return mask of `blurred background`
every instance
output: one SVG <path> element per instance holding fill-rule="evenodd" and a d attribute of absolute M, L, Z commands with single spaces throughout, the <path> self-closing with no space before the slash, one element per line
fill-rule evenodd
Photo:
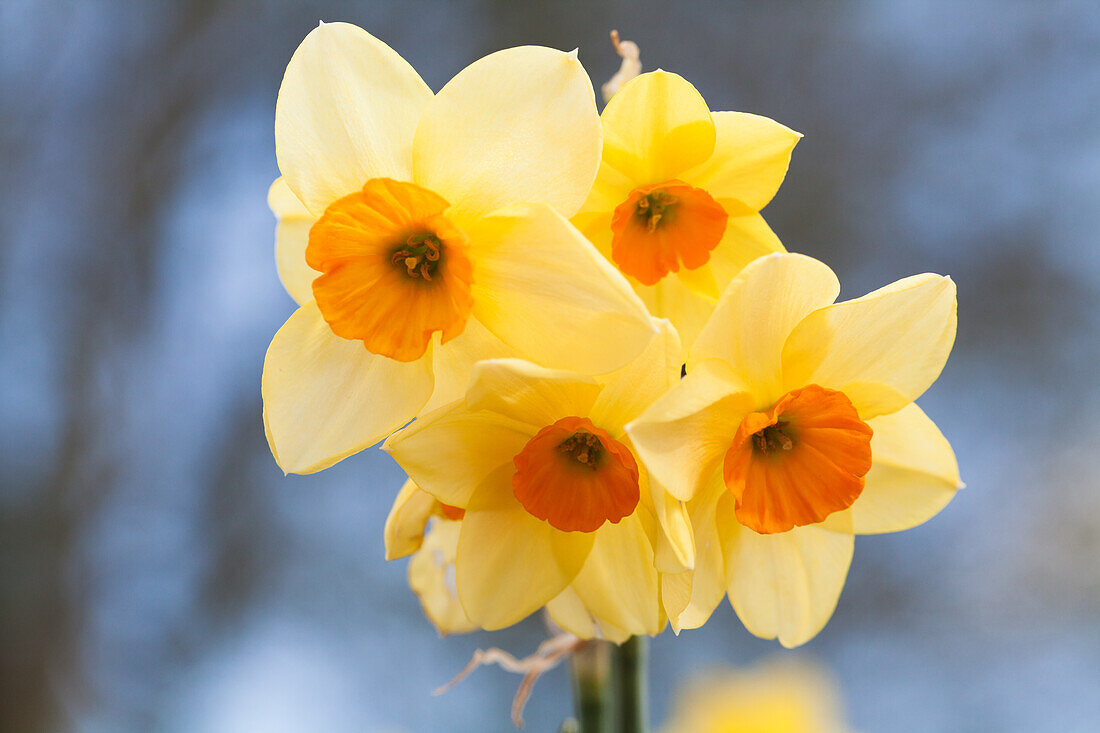
<path fill-rule="evenodd" d="M 612 27 L 641 45 L 644 67 L 677 71 L 695 83 L 713 108 L 764 113 L 804 133 L 783 188 L 764 214 L 789 248 L 830 262 L 851 298 L 909 273 L 948 273 L 959 283 L 959 337 L 945 373 L 920 402 L 955 446 L 967 486 L 939 517 L 908 533 L 861 538 L 836 615 L 821 635 L 798 652 L 835 673 L 850 723 L 863 732 L 1094 731 L 1100 712 L 1100 250 L 1100 8 L 1094 0 L 1036 3 L 937 0 L 795 3 L 675 2 L 251 2 L 244 0 L 165 2 L 0 1 L 0 660 L 0 729 L 7 731 L 508 731 L 507 711 L 518 678 L 484 669 L 440 699 L 428 693 L 458 671 L 478 645 L 529 653 L 546 634 L 538 619 L 504 632 L 439 640 L 405 583 L 405 561 L 383 562 L 382 524 L 402 477 L 390 458 L 371 449 L 315 476 L 284 478 L 268 452 L 261 423 L 260 376 L 265 346 L 294 306 L 276 277 L 267 187 L 276 176 L 272 115 L 282 71 L 299 41 L 322 19 L 354 21 L 394 46 L 436 90 L 463 66 L 493 49 L 531 43 L 579 51 L 598 88 L 619 66 L 606 37 Z M 674 684 L 699 667 L 748 663 L 779 648 L 749 636 L 725 603 L 703 630 L 659 636 L 652 646 L 653 717 L 664 719 Z M 528 730 L 553 731 L 570 706 L 567 676 L 560 668 L 540 680 L 528 709 Z"/>

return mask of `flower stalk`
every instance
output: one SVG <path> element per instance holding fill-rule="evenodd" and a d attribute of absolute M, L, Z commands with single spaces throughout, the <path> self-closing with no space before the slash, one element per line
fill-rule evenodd
<path fill-rule="evenodd" d="M 648 651 L 648 638 L 639 636 L 632 636 L 621 645 L 613 649 L 613 655 L 618 692 L 619 733 L 647 733 L 647 673 L 646 666 Z"/>
<path fill-rule="evenodd" d="M 582 733 L 647 733 L 647 692 L 646 677 L 647 639 L 635 635 L 620 645 L 602 641 L 591 641 L 572 655 L 571 664 L 577 732 Z"/>

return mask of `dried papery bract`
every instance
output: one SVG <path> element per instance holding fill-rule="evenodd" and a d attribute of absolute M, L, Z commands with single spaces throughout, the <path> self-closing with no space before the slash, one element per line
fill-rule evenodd
<path fill-rule="evenodd" d="M 642 69 L 640 58 L 640 48 L 635 42 L 627 40 L 621 40 L 617 30 L 611 30 L 610 37 L 614 50 L 622 59 L 619 70 L 600 88 L 605 103 L 609 101 L 625 84 L 639 75 Z"/>
<path fill-rule="evenodd" d="M 563 632 L 542 642 L 534 653 L 520 660 L 500 648 L 477 649 L 467 665 L 453 678 L 446 684 L 433 691 L 433 695 L 444 694 L 480 666 L 497 665 L 509 672 L 524 675 L 514 698 L 511 713 L 512 722 L 518 728 L 522 728 L 524 724 L 522 713 L 535 683 L 546 672 L 554 668 L 570 655 L 592 642 L 581 639 L 571 634 Z"/>

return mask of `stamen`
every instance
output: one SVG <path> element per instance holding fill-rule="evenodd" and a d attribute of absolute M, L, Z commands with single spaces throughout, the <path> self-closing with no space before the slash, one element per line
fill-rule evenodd
<path fill-rule="evenodd" d="M 666 214 L 666 210 L 675 205 L 678 201 L 677 197 L 666 192 L 658 190 L 641 197 L 638 201 L 636 207 L 636 214 L 645 220 L 647 230 L 652 233 L 656 230 L 662 219 Z"/>
<path fill-rule="evenodd" d="M 395 265 L 400 265 L 405 267 L 407 275 L 412 278 L 422 278 L 431 282 L 435 267 L 441 256 L 441 244 L 435 235 L 429 233 L 411 234 L 407 239 L 405 245 L 393 253 L 390 261 Z"/>
<path fill-rule="evenodd" d="M 595 471 L 601 454 L 602 444 L 597 436 L 588 432 L 578 431 L 564 441 L 558 446 L 558 450 L 564 453 L 572 454 L 572 457 L 580 463 L 587 465 Z"/>
<path fill-rule="evenodd" d="M 773 425 L 767 427 L 752 435 L 753 445 L 760 452 L 767 455 L 778 450 L 789 451 L 793 448 L 794 443 L 790 436 L 784 430 L 788 423 L 780 421 Z"/>

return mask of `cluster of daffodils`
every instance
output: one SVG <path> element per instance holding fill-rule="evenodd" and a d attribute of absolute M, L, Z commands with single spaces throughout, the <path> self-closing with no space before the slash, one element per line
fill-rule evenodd
<path fill-rule="evenodd" d="M 284 472 L 315 472 L 380 441 L 408 475 L 385 526 L 387 558 L 411 556 L 408 579 L 441 633 L 503 628 L 543 608 L 556 624 L 579 637 L 617 640 L 701 626 L 726 596 L 750 632 L 794 647 L 816 635 L 834 610 L 852 555 L 855 534 L 906 530 L 938 513 L 961 485 L 952 448 L 914 402 L 937 377 L 952 347 L 956 325 L 955 287 L 949 278 L 929 274 L 906 278 L 857 299 L 836 303 L 840 283 L 827 265 L 787 251 L 759 213 L 777 192 L 800 134 L 766 118 L 739 112 L 712 112 L 691 83 L 661 70 L 628 80 L 598 114 L 592 84 L 575 54 L 539 47 L 505 49 L 474 62 L 434 94 L 399 54 L 355 25 L 325 23 L 308 35 L 289 62 L 277 101 L 276 148 L 281 174 L 268 195 L 276 218 L 279 276 L 299 306 L 270 344 L 263 371 L 264 422 L 272 452 Z"/>

